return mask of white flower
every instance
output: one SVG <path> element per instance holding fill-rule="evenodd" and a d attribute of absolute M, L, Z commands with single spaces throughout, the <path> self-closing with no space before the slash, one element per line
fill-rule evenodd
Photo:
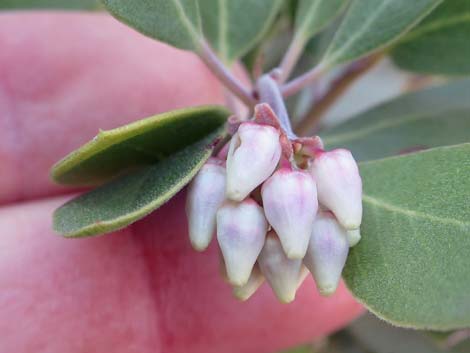
<path fill-rule="evenodd" d="M 247 122 L 241 124 L 236 134 L 232 137 L 227 158 L 227 179 L 226 194 L 227 198 L 236 201 L 240 201 L 247 197 L 250 193 L 273 173 L 279 161 L 281 154 L 281 146 L 279 140 L 280 132 L 275 128 L 268 125 L 261 125 L 251 122 Z"/>
<path fill-rule="evenodd" d="M 288 258 L 293 259 L 301 259 L 305 256 L 312 231 L 316 213 L 318 209 L 317 192 L 314 180 L 308 173 L 301 171 L 295 171 L 285 168 L 277 171 L 263 184 L 262 193 L 263 205 L 267 219 L 278 235 L 284 250 Z"/>
<path fill-rule="evenodd" d="M 304 259 L 304 264 L 312 274 L 316 282 L 320 294 L 327 296 L 333 294 L 336 290 L 340 280 L 342 271 L 346 261 L 349 249 L 349 245 L 345 229 L 339 225 L 334 216 L 329 212 L 320 212 L 315 221 L 314 226 L 307 253 Z"/>
<path fill-rule="evenodd" d="M 241 286 L 247 283 L 254 265 L 263 246 L 265 239 L 268 225 L 264 216 L 263 209 L 253 200 L 249 198 L 240 203 L 232 202 L 227 202 L 221 207 L 217 213 L 217 237 L 222 254 L 225 262 L 227 275 L 230 283 L 235 286 Z"/>
<path fill-rule="evenodd" d="M 362 182 L 357 165 L 350 151 L 343 149 L 338 149 L 327 152 L 321 152 L 316 155 L 314 161 L 310 167 L 310 171 L 316 182 L 319 202 L 333 212 L 342 226 L 349 230 L 356 229 L 360 227 L 362 216 Z"/>
<path fill-rule="evenodd" d="M 222 204 L 225 198 L 225 181 L 226 177 L 225 168 L 220 160 L 211 157 L 198 173 L 189 186 L 186 203 L 186 210 L 188 221 L 188 227 L 190 240 L 192 245 L 195 250 L 202 251 L 207 248 L 214 234 L 216 225 L 216 214 L 218 209 Z"/>
<path fill-rule="evenodd" d="M 253 269 L 249 279 L 247 283 L 241 286 L 235 286 L 233 289 L 233 295 L 238 299 L 242 301 L 248 300 L 257 290 L 264 282 L 264 277 L 260 271 L 259 266 L 255 265 Z"/>
<path fill-rule="evenodd" d="M 360 229 L 358 228 L 359 229 L 348 230 L 347 233 L 347 237 L 349 244 L 350 248 L 354 246 L 359 242 L 361 238 Z"/>
<path fill-rule="evenodd" d="M 283 250 L 279 239 L 274 231 L 270 231 L 267 237 L 263 248 L 259 256 L 258 261 L 261 271 L 270 285 L 278 299 L 284 303 L 288 303 L 294 300 L 297 289 L 304 278 L 302 268 L 303 270 L 302 260 L 300 259 L 292 260 L 287 258 Z"/>

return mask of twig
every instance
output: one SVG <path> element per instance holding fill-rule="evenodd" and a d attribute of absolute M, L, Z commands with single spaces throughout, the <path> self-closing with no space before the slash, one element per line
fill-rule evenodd
<path fill-rule="evenodd" d="M 313 103 L 312 107 L 306 114 L 304 118 L 299 122 L 295 128 L 296 133 L 304 132 L 309 133 L 315 126 L 324 114 L 331 106 L 355 81 L 359 77 L 371 68 L 381 59 L 382 55 L 374 55 L 352 63 L 346 67 L 340 75 L 336 79 L 332 81 L 328 89 L 323 96 Z"/>
<path fill-rule="evenodd" d="M 298 61 L 302 53 L 305 46 L 305 41 L 298 36 L 294 36 L 290 45 L 286 53 L 283 58 L 279 67 L 281 74 L 279 81 L 280 84 L 284 83 L 289 77 Z"/>
<path fill-rule="evenodd" d="M 285 84 L 281 87 L 281 91 L 284 97 L 290 96 L 298 92 L 305 87 L 315 82 L 329 67 L 321 63 L 312 69 L 289 82 Z"/>
<path fill-rule="evenodd" d="M 280 91 L 278 83 L 268 74 L 265 74 L 258 79 L 257 84 L 258 93 L 260 98 L 260 103 L 268 103 L 269 105 L 276 115 L 278 119 L 280 124 L 288 137 L 292 139 L 297 137 L 293 132 L 290 121 L 284 101 Z"/>
<path fill-rule="evenodd" d="M 256 101 L 252 95 L 233 75 L 223 64 L 207 43 L 208 42 L 203 41 L 200 46 L 199 55 L 204 62 L 211 70 L 220 81 L 235 95 L 243 102 L 248 106 L 251 107 L 255 105 Z"/>
<path fill-rule="evenodd" d="M 470 329 L 464 329 L 462 330 L 456 331 L 449 335 L 445 342 L 443 346 L 444 346 L 445 349 L 449 349 L 453 348 L 459 344 L 460 343 L 470 338 Z"/>

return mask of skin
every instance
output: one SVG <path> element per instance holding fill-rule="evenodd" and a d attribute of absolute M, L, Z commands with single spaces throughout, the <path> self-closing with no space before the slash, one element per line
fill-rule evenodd
<path fill-rule="evenodd" d="M 121 231 L 107 236 L 74 240 L 62 238 L 51 231 L 51 215 L 54 209 L 68 199 L 70 191 L 52 184 L 48 178 L 48 170 L 54 162 L 95 135 L 98 128 L 107 129 L 160 112 L 191 105 L 223 102 L 222 88 L 193 54 L 177 50 L 143 37 L 107 16 L 95 14 L 13 13 L 0 15 L 0 191 L 0 351 L 22 353 L 137 352 L 170 353 L 252 353 L 272 352 L 309 341 L 339 329 L 363 311 L 342 285 L 332 298 L 323 298 L 318 295 L 311 277 L 305 281 L 292 304 L 279 304 L 266 284 L 247 302 L 241 303 L 232 298 L 230 288 L 218 274 L 218 252 L 214 241 L 206 253 L 200 254 L 190 249 L 184 212 L 184 192 L 148 217 Z"/>

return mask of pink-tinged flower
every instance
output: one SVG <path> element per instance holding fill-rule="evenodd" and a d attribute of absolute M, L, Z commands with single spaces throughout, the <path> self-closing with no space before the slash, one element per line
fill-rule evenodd
<path fill-rule="evenodd" d="M 263 209 L 253 200 L 249 198 L 240 203 L 232 202 L 227 202 L 221 207 L 217 213 L 217 237 L 224 260 L 227 274 L 230 283 L 235 286 L 241 286 L 247 283 L 255 263 L 264 243 L 268 225 L 264 215 Z"/>
<path fill-rule="evenodd" d="M 362 183 L 357 164 L 354 159 L 350 151 L 343 149 L 338 149 L 327 152 L 321 152 L 316 155 L 314 161 L 310 167 L 310 171 L 316 182 L 319 202 L 333 212 L 342 226 L 350 230 L 359 228 L 362 217 Z"/>
<path fill-rule="evenodd" d="M 225 198 L 225 185 L 226 175 L 225 168 L 222 161 L 214 158 L 210 158 L 198 173 L 189 186 L 186 203 L 186 211 L 188 220 L 189 236 L 193 248 L 199 251 L 205 250 L 208 246 L 212 238 L 215 231 L 217 210 L 222 204 Z"/>
<path fill-rule="evenodd" d="M 359 229 L 348 230 L 347 233 L 347 237 L 349 244 L 350 247 L 352 247 L 358 244 L 361 239 L 360 229 L 358 228 Z"/>
<path fill-rule="evenodd" d="M 330 212 L 320 212 L 315 221 L 314 226 L 307 253 L 304 259 L 304 264 L 312 274 L 316 282 L 320 294 L 327 296 L 333 294 L 336 290 L 340 280 L 342 271 L 346 261 L 349 249 L 349 245 L 347 237 L 346 230 L 341 226 Z"/>
<path fill-rule="evenodd" d="M 307 172 L 301 171 L 295 171 L 285 168 L 283 168 L 274 173 L 263 185 L 262 190 L 263 205 L 267 219 L 277 233 L 287 257 L 291 259 L 301 259 L 305 256 L 312 231 L 316 213 L 318 209 L 317 192 L 315 183 L 312 177 Z"/>
<path fill-rule="evenodd" d="M 287 258 L 283 250 L 279 239 L 274 231 L 270 231 L 267 236 L 264 246 L 259 256 L 258 261 L 261 271 L 277 297 L 281 302 L 286 303 L 292 302 L 295 298 L 296 292 L 299 285 L 303 278 L 303 270 L 302 260 L 298 259 L 294 260 Z"/>
<path fill-rule="evenodd" d="M 240 125 L 237 133 L 232 137 L 227 158 L 227 177 L 226 194 L 227 198 L 236 201 L 240 201 L 249 195 L 252 191 L 272 174 L 276 167 L 280 159 L 281 153 L 281 146 L 279 140 L 280 135 L 279 130 L 271 126 L 265 125 L 261 125 L 251 122 L 247 122 Z"/>
<path fill-rule="evenodd" d="M 258 265 L 255 265 L 253 269 L 249 279 L 247 283 L 241 286 L 235 286 L 233 289 L 233 295 L 238 299 L 242 301 L 248 300 L 257 290 L 264 282 L 264 277 L 261 272 Z"/>

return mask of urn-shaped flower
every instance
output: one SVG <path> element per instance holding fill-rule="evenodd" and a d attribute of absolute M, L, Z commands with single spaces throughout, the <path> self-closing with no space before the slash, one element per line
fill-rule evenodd
<path fill-rule="evenodd" d="M 226 176 L 224 162 L 215 158 L 210 158 L 198 173 L 189 186 L 186 203 L 186 210 L 188 221 L 189 238 L 194 249 L 201 251 L 205 250 L 209 244 L 215 232 L 216 222 L 216 214 L 218 209 L 222 204 L 225 198 L 225 182 Z"/>
<path fill-rule="evenodd" d="M 280 133 L 278 129 L 268 125 L 262 125 L 251 122 L 247 122 L 240 125 L 237 132 L 232 138 L 229 149 L 227 159 L 227 177 L 226 192 L 227 198 L 236 201 L 240 201 L 247 197 L 251 192 L 271 175 L 275 169 L 279 161 L 281 154 L 281 146 L 279 140 Z"/>
<path fill-rule="evenodd" d="M 362 183 L 357 164 L 350 151 L 343 149 L 337 149 L 330 151 L 317 153 L 313 162 L 310 167 L 310 171 L 316 182 L 319 202 L 333 212 L 341 225 L 348 230 L 360 228 L 362 216 Z"/>
<path fill-rule="evenodd" d="M 228 279 L 231 284 L 237 286 L 241 286 L 247 283 L 255 263 L 264 244 L 268 225 L 262 209 L 253 199 L 248 198 L 240 203 L 234 202 L 227 202 L 221 207 L 217 213 L 217 237 L 224 260 Z"/>
<path fill-rule="evenodd" d="M 287 257 L 291 259 L 302 259 L 307 251 L 308 243 L 313 229 L 313 225 L 318 207 L 317 192 L 314 180 L 309 173 L 299 170 L 292 170 L 288 168 L 284 168 L 277 171 L 263 184 L 262 193 L 263 205 L 267 219 L 277 233 Z"/>

